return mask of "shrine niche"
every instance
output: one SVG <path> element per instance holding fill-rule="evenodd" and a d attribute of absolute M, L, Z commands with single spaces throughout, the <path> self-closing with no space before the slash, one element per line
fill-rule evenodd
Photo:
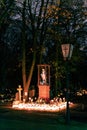
<path fill-rule="evenodd" d="M 41 64 L 39 65 L 38 66 L 38 82 L 39 94 L 39 98 L 48 99 L 50 98 L 50 65 L 46 64 Z"/>

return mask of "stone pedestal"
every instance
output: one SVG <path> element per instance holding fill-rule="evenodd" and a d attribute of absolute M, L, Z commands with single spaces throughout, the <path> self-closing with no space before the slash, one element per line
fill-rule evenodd
<path fill-rule="evenodd" d="M 50 86 L 48 85 L 40 85 L 38 86 L 39 88 L 39 98 L 48 99 L 50 99 Z"/>
<path fill-rule="evenodd" d="M 50 65 L 46 64 L 41 64 L 39 65 L 38 66 L 38 89 L 39 91 L 38 98 L 49 99 L 50 99 Z"/>
<path fill-rule="evenodd" d="M 34 97 L 35 95 L 35 89 L 33 89 L 29 91 L 29 97 Z"/>
<path fill-rule="evenodd" d="M 15 95 L 15 100 L 18 101 L 19 99 L 19 93 L 17 91 Z"/>

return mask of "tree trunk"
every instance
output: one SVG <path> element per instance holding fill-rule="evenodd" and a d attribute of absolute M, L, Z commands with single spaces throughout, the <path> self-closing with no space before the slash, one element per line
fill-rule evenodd
<path fill-rule="evenodd" d="M 30 85 L 32 77 L 35 64 L 36 60 L 36 52 L 34 52 L 33 59 L 31 66 L 30 71 L 28 78 L 24 87 L 24 92 L 23 99 L 26 101 L 24 102 L 28 101 L 28 92 Z"/>

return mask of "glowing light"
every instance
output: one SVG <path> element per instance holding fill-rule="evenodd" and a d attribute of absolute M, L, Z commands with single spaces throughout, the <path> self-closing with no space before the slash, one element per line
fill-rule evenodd
<path fill-rule="evenodd" d="M 32 110 L 45 111 L 50 111 L 54 112 L 62 110 L 66 108 L 66 102 L 61 102 L 63 103 L 53 104 L 45 104 L 31 103 L 23 103 L 13 104 L 12 108 L 22 109 L 27 110 Z M 72 103 L 69 104 L 72 105 Z"/>

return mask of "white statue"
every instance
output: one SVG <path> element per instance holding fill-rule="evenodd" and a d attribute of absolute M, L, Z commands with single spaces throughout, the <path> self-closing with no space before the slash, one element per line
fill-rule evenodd
<path fill-rule="evenodd" d="M 46 73 L 45 69 L 42 69 L 41 78 L 41 82 L 42 84 L 46 84 Z"/>

